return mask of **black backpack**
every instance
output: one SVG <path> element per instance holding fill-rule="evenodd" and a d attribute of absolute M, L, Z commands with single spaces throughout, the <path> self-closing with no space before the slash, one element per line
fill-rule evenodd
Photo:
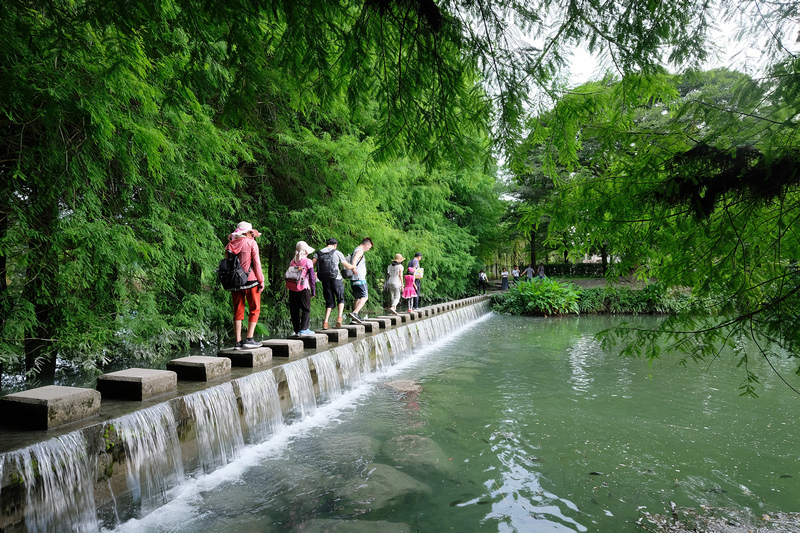
<path fill-rule="evenodd" d="M 319 251 L 317 255 L 318 275 L 319 279 L 331 280 L 336 279 L 339 274 L 338 261 L 335 253 L 335 249 L 330 250 L 332 251 L 326 252 Z"/>
<path fill-rule="evenodd" d="M 237 254 L 220 261 L 217 271 L 217 278 L 218 284 L 222 286 L 224 290 L 233 291 L 238 290 L 247 283 L 249 273 L 244 271 L 240 263 L 238 254 Z"/>

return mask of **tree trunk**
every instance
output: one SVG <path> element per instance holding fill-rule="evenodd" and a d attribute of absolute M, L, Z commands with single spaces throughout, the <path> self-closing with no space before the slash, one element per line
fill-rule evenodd
<path fill-rule="evenodd" d="M 530 266 L 534 267 L 537 263 L 536 258 L 536 230 L 532 229 L 530 233 Z"/>
<path fill-rule="evenodd" d="M 605 275 L 607 270 L 608 260 L 607 247 L 605 243 L 601 246 L 601 256 L 602 272 L 605 277 Z"/>

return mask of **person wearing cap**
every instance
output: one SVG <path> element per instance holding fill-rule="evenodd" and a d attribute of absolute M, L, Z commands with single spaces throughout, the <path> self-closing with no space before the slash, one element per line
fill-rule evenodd
<path fill-rule="evenodd" d="M 318 251 L 314 256 L 313 263 L 318 269 L 317 275 L 322 284 L 323 294 L 326 309 L 322 328 L 325 330 L 329 329 L 329 320 L 333 307 L 338 306 L 338 315 L 335 322 L 337 328 L 342 326 L 344 307 L 344 286 L 339 267 L 341 265 L 355 273 L 355 267 L 346 261 L 345 257 L 338 249 L 338 240 L 330 237 L 326 242 L 326 247 Z"/>
<path fill-rule="evenodd" d="M 391 304 L 389 311 L 393 314 L 397 315 L 396 307 L 398 304 L 401 296 L 403 280 L 403 263 L 405 259 L 402 255 L 398 253 L 392 262 L 388 267 L 387 272 L 387 280 L 386 285 L 390 294 Z"/>
<path fill-rule="evenodd" d="M 421 281 L 424 269 L 420 269 L 420 261 L 422 258 L 422 252 L 416 252 L 414 257 L 409 263 L 409 267 L 414 268 L 415 278 L 414 284 L 415 286 L 416 296 L 414 297 L 413 306 L 414 309 L 418 309 L 420 303 L 421 285 Z"/>
<path fill-rule="evenodd" d="M 370 237 L 366 237 L 354 251 L 351 256 L 351 263 L 356 266 L 354 275 L 351 279 L 351 288 L 354 300 L 354 305 L 353 312 L 349 313 L 351 320 L 356 323 L 361 323 L 362 319 L 359 315 L 360 311 L 366 303 L 368 296 L 368 290 L 366 277 L 367 273 L 365 258 L 365 253 L 373 247 L 373 243 Z"/>
<path fill-rule="evenodd" d="M 296 245 L 296 251 L 290 265 L 295 266 L 301 270 L 302 274 L 299 281 L 286 280 L 286 287 L 289 291 L 289 306 L 294 335 L 311 335 L 315 333 L 310 328 L 310 319 L 311 299 L 315 294 L 315 288 L 316 282 L 313 262 L 307 256 L 315 251 L 304 241 L 299 241 Z"/>
<path fill-rule="evenodd" d="M 252 348 L 261 347 L 261 343 L 254 340 L 255 329 L 260 313 L 260 297 L 264 287 L 264 277 L 262 271 L 258 246 L 255 240 L 261 234 L 248 222 L 242 221 L 228 237 L 229 241 L 225 248 L 226 258 L 238 254 L 240 264 L 244 271 L 249 273 L 247 283 L 237 290 L 231 291 L 234 319 L 235 349 Z M 248 308 L 248 323 L 246 337 L 243 342 L 241 333 L 246 300 Z"/>

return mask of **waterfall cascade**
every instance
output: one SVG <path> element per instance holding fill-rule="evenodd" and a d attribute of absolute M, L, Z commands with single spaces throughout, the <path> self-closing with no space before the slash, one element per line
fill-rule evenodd
<path fill-rule="evenodd" d="M 146 514 L 164 503 L 170 491 L 190 477 L 220 468 L 236 458 L 247 443 L 253 445 L 268 441 L 284 424 L 313 414 L 318 404 L 332 401 L 361 383 L 367 375 L 385 370 L 418 348 L 473 321 L 491 310 L 489 301 L 479 298 L 466 299 L 453 310 L 392 328 L 344 345 L 232 380 L 46 441 L 18 450 L 0 454 L 0 498 L 4 509 L 16 508 L 0 517 L 0 530 L 18 528 L 29 531 L 98 531 L 101 527 L 113 527 L 120 518 Z M 120 499 L 112 479 L 123 474 L 127 493 L 124 498 L 139 510 L 108 513 L 113 523 L 101 524 L 96 509 L 99 505 L 116 506 Z M 282 376 L 291 401 L 291 416 L 284 421 L 288 403 L 281 399 Z M 19 503 L 15 506 L 5 504 L 16 499 Z M 313 363 L 316 384 L 309 363 Z"/>

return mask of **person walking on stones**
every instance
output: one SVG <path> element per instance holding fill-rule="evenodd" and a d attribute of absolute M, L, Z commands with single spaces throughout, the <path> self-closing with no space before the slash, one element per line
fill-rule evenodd
<path fill-rule="evenodd" d="M 405 259 L 402 255 L 398 253 L 392 262 L 388 267 L 387 272 L 387 280 L 386 285 L 390 294 L 391 303 L 389 310 L 393 315 L 398 315 L 396 308 L 400 300 L 403 283 L 403 263 Z"/>
<path fill-rule="evenodd" d="M 543 264 L 540 263 L 537 270 L 538 278 L 541 279 L 545 279 L 545 270 Z"/>
<path fill-rule="evenodd" d="M 409 263 L 409 267 L 414 268 L 415 286 L 416 295 L 414 299 L 414 309 L 418 309 L 420 304 L 421 288 L 421 282 L 424 273 L 424 269 L 420 267 L 420 262 L 422 258 L 422 252 L 416 252 L 414 257 Z"/>
<path fill-rule="evenodd" d="M 488 281 L 487 276 L 484 270 L 482 269 L 481 269 L 478 276 L 478 280 L 479 290 L 482 294 L 486 294 L 486 290 L 487 282 Z"/>
<path fill-rule="evenodd" d="M 417 295 L 415 283 L 415 271 L 414 267 L 409 266 L 406 275 L 404 276 L 405 284 L 402 295 L 407 301 L 408 311 L 412 311 L 418 308 L 414 307 L 414 302 Z"/>
<path fill-rule="evenodd" d="M 350 258 L 350 263 L 355 266 L 355 272 L 351 280 L 351 287 L 354 299 L 354 306 L 353 311 L 348 315 L 354 323 L 362 323 L 359 313 L 368 300 L 368 289 L 366 277 L 367 273 L 367 269 L 364 254 L 374 246 L 371 238 L 367 237 L 362 240 L 360 245 L 356 247 Z"/>
<path fill-rule="evenodd" d="M 286 287 L 289 291 L 289 306 L 294 335 L 311 335 L 315 333 L 310 328 L 310 317 L 311 299 L 315 294 L 315 288 L 316 282 L 313 262 L 307 256 L 315 251 L 304 241 L 298 241 L 294 257 L 290 263 L 290 268 L 295 266 L 299 273 L 299 278 L 291 279 L 286 278 Z"/>
<path fill-rule="evenodd" d="M 509 274 L 506 268 L 504 267 L 503 266 L 501 273 L 501 290 L 508 290 L 509 288 Z"/>
<path fill-rule="evenodd" d="M 534 274 L 534 270 L 531 264 L 525 270 L 524 272 L 526 276 L 527 281 L 532 281 Z"/>
<path fill-rule="evenodd" d="M 519 266 L 514 265 L 514 267 L 512 270 L 512 274 L 511 272 L 514 282 L 515 286 L 519 283 L 520 275 L 520 271 L 518 267 Z"/>
<path fill-rule="evenodd" d="M 233 349 L 254 348 L 260 347 L 262 343 L 254 341 L 254 334 L 260 313 L 260 297 L 264 287 L 264 277 L 262 271 L 258 246 L 255 240 L 261 234 L 248 222 L 242 221 L 228 237 L 229 241 L 225 248 L 226 258 L 239 255 L 239 263 L 248 276 L 246 284 L 231 292 L 234 323 L 235 344 Z M 248 323 L 246 337 L 242 341 L 242 324 L 244 319 L 245 303 L 247 301 L 248 313 Z"/>
<path fill-rule="evenodd" d="M 321 282 L 326 307 L 322 329 L 325 330 L 329 329 L 329 318 L 334 307 L 338 307 L 338 314 L 334 322 L 337 328 L 342 326 L 344 307 L 344 286 L 339 264 L 355 273 L 355 267 L 346 261 L 345 257 L 338 249 L 338 240 L 330 237 L 326 242 L 326 247 L 318 251 L 314 256 L 313 263 L 317 268 L 317 276 Z"/>

